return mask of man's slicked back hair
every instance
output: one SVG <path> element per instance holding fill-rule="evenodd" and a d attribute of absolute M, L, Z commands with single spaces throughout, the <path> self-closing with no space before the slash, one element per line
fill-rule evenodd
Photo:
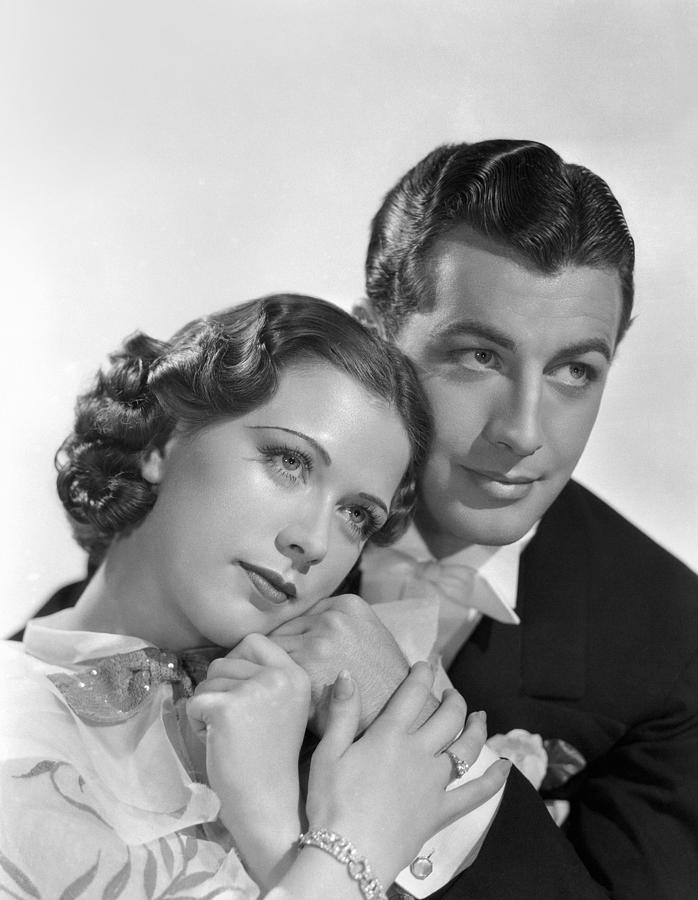
<path fill-rule="evenodd" d="M 552 149 L 538 142 L 518 140 L 490 140 L 438 147 L 405 174 L 386 196 L 373 221 L 366 263 L 366 290 L 373 312 L 389 338 L 394 339 L 413 312 L 429 310 L 434 302 L 427 265 L 429 255 L 439 237 L 464 224 L 478 233 L 515 251 L 529 264 L 544 274 L 555 274 L 566 266 L 586 266 L 618 272 L 622 296 L 622 309 L 618 341 L 630 325 L 633 301 L 634 244 L 618 200 L 604 181 L 585 167 L 564 162 Z"/>

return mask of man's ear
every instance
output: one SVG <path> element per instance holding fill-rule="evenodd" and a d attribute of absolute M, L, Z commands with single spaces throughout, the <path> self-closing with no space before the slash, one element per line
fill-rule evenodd
<path fill-rule="evenodd" d="M 166 448 L 160 449 L 156 448 L 148 452 L 141 462 L 140 467 L 142 477 L 148 482 L 155 485 L 160 483 L 163 477 L 166 451 Z"/>

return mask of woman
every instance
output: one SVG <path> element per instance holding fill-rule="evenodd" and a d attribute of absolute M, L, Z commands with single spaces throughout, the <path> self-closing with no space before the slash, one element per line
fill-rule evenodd
<path fill-rule="evenodd" d="M 401 357 L 337 308 L 313 298 L 283 295 L 264 298 L 190 323 L 166 343 L 136 333 L 78 402 L 74 429 L 59 453 L 58 489 L 76 535 L 97 569 L 75 608 L 29 623 L 23 646 L 5 643 L 0 790 L 0 890 L 14 897 L 284 897 L 377 897 L 432 833 L 500 790 L 508 766 L 498 762 L 480 779 L 446 793 L 454 760 L 477 757 L 485 737 L 480 720 L 470 720 L 462 733 L 465 704 L 453 691 L 421 725 L 432 678 L 429 666 L 417 664 L 376 723 L 354 744 L 361 702 L 349 672 L 340 672 L 332 690 L 327 731 L 312 758 L 307 801 L 301 803 L 297 761 L 309 709 L 309 678 L 266 634 L 336 590 L 368 540 L 387 544 L 405 529 L 414 497 L 415 477 L 430 435 L 428 414 L 416 378 Z M 358 848 L 352 855 L 333 834 L 340 833 Z M 362 853 L 371 858 L 378 882 L 367 868 Z"/>

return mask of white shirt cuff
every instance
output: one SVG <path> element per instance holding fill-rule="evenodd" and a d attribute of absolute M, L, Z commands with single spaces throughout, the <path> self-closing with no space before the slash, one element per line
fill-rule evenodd
<path fill-rule="evenodd" d="M 409 867 L 402 870 L 396 879 L 397 885 L 417 898 L 426 897 L 450 882 L 454 876 L 474 862 L 499 807 L 504 787 L 491 798 L 473 811 L 463 816 L 439 832 L 423 846 L 418 856 L 428 858 L 434 868 L 426 878 L 419 879 L 412 875 Z M 498 757 L 489 747 L 484 746 L 478 758 L 463 777 L 452 782 L 448 789 L 461 785 L 481 775 Z"/>

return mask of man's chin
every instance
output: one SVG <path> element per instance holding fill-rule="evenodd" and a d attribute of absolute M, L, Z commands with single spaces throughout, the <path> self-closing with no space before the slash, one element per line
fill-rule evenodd
<path fill-rule="evenodd" d="M 425 523 L 417 520 L 417 527 L 425 541 L 435 555 L 441 557 L 449 556 L 469 545 L 502 546 L 514 543 L 526 535 L 537 522 L 542 514 L 537 508 L 524 510 L 511 508 L 492 510 L 474 509 L 460 505 L 455 509 L 451 509 L 451 514 L 442 518 L 440 525 L 436 532 Z"/>
<path fill-rule="evenodd" d="M 564 486 L 564 481 L 557 490 L 552 490 L 552 485 L 548 483 L 545 491 L 539 490 L 522 502 L 517 502 L 497 508 L 476 508 L 460 503 L 450 511 L 450 531 L 463 545 L 474 544 L 490 546 L 502 546 L 514 543 L 524 537 L 540 520 Z"/>

